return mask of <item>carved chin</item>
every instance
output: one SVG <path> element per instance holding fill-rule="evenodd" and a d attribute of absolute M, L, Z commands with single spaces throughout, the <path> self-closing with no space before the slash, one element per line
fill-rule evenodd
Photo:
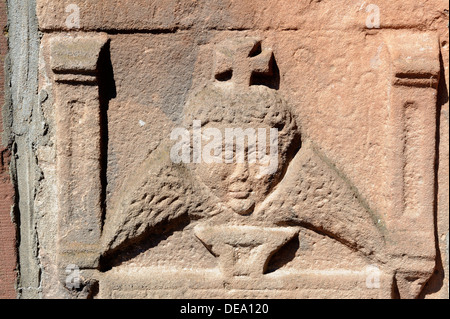
<path fill-rule="evenodd" d="M 252 213 L 254 209 L 255 205 L 255 201 L 252 199 L 249 198 L 245 199 L 232 199 L 227 203 L 232 209 L 235 213 L 242 215 L 248 215 Z"/>

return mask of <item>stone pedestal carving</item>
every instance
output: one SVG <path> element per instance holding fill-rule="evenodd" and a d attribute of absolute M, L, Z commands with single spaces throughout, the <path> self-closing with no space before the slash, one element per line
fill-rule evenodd
<path fill-rule="evenodd" d="M 222 272 L 229 277 L 238 276 L 247 276 L 254 277 L 261 276 L 266 270 L 269 259 L 272 255 L 296 235 L 298 235 L 298 230 L 286 228 L 267 228 L 251 226 L 227 226 L 205 227 L 199 226 L 194 230 L 196 235 L 213 254 L 219 258 L 219 266 Z"/>

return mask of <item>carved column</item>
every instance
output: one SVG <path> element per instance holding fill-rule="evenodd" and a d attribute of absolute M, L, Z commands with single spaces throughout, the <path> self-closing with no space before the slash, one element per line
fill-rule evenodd
<path fill-rule="evenodd" d="M 396 278 L 401 297 L 416 297 L 434 270 L 435 257 L 436 253 L 434 235 L 435 168 L 436 144 L 436 114 L 437 90 L 440 68 L 438 39 L 434 33 L 410 32 L 404 31 L 390 34 L 386 38 L 391 60 L 390 65 L 392 77 L 388 109 L 389 115 L 389 149 L 392 179 L 389 188 L 391 192 L 391 211 L 390 215 L 391 227 L 395 232 L 391 239 L 397 248 L 392 252 L 399 266 Z"/>
<path fill-rule="evenodd" d="M 102 192 L 101 169 L 101 116 L 98 81 L 98 62 L 102 49 L 108 41 L 107 34 L 97 33 L 93 34 L 59 35 L 50 39 L 51 65 L 54 75 L 55 112 L 56 116 L 57 182 L 59 217 L 59 263 L 63 270 L 69 264 L 77 265 L 80 269 L 89 269 L 96 268 L 98 263 L 98 245 L 102 229 Z"/>

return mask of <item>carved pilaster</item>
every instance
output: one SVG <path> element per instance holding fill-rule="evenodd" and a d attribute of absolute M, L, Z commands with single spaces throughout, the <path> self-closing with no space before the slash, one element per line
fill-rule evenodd
<path fill-rule="evenodd" d="M 108 41 L 106 34 L 97 33 L 93 34 L 59 35 L 50 39 L 51 60 L 50 62 L 54 77 L 55 110 L 56 120 L 57 175 L 59 230 L 59 244 L 60 266 L 64 268 L 68 264 L 73 264 L 81 268 L 96 268 L 98 261 L 98 251 L 97 246 L 101 235 L 102 225 L 102 193 L 101 170 L 101 116 L 98 81 L 98 61 L 102 49 Z"/>
<path fill-rule="evenodd" d="M 439 43 L 435 34 L 431 33 L 401 31 L 385 36 L 391 59 L 391 83 L 388 110 L 389 114 L 389 126 L 388 147 L 392 172 L 390 176 L 391 206 L 390 219 L 395 233 L 393 237 L 397 247 L 402 247 L 400 252 L 396 250 L 393 254 L 397 257 L 401 269 L 397 275 L 397 284 L 402 297 L 416 297 L 434 270 L 435 257 L 436 253 L 434 235 L 435 165 L 436 143 L 436 101 L 440 67 L 439 56 Z"/>

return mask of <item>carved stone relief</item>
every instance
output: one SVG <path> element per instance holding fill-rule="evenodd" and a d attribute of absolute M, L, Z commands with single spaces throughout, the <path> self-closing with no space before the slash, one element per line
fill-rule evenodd
<path fill-rule="evenodd" d="M 54 113 L 55 169 L 57 184 L 57 279 L 48 279 L 61 287 L 55 294 L 87 298 L 418 298 L 436 268 L 435 214 L 437 98 L 441 71 L 439 36 L 435 30 L 398 30 L 393 27 L 362 31 L 357 18 L 346 20 L 341 29 L 336 22 L 329 26 L 341 36 L 348 33 L 353 50 L 363 45 L 377 47 L 375 58 L 363 52 L 352 61 L 346 53 L 314 47 L 314 40 L 332 45 L 341 38 L 305 22 L 311 35 L 303 36 L 298 29 L 265 29 L 257 23 L 247 28 L 219 25 L 200 31 L 190 26 L 197 24 L 191 11 L 175 26 L 141 20 L 122 29 L 114 24 L 107 10 L 108 22 L 101 28 L 89 17 L 79 30 L 66 30 L 47 16 L 48 8 L 39 5 L 42 39 L 43 70 L 49 74 Z M 83 277 L 79 287 L 70 290 L 66 285 L 68 264 L 79 268 Z M 351 153 L 339 146 L 344 135 L 355 136 L 354 147 L 363 149 Z M 357 83 L 359 96 L 350 95 L 339 101 L 350 83 Z M 372 87 L 379 101 L 360 105 Z M 363 146 L 357 132 L 368 132 Z M 155 9 L 156 22 L 164 13 Z M 329 123 L 330 113 L 339 115 Z M 356 126 L 355 131 L 346 132 L 348 126 Z M 300 44 L 285 44 L 299 38 Z M 320 60 L 327 53 L 331 61 Z M 240 137 L 244 148 L 237 147 Z"/>

